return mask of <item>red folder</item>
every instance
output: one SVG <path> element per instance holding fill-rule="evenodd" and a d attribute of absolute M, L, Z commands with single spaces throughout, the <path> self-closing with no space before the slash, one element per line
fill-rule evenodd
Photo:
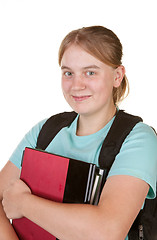
<path fill-rule="evenodd" d="M 42 151 L 36 150 L 37 149 L 26 148 L 24 152 L 22 166 L 21 174 L 20 178 L 29 186 L 33 194 L 51 200 L 59 202 L 70 203 L 84 203 L 97 204 L 99 197 L 101 189 L 101 185 L 104 171 L 96 167 L 96 165 L 87 163 L 77 160 L 67 158 Z M 22 218 L 18 219 L 14 219 L 12 223 L 15 230 L 20 240 L 57 240 L 54 236 L 26 218 Z"/>

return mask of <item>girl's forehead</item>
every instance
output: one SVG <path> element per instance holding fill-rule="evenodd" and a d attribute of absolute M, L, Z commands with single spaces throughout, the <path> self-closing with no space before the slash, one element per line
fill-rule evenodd
<path fill-rule="evenodd" d="M 77 65 L 81 67 L 91 66 L 95 66 L 94 65 L 99 67 L 101 65 L 105 63 L 103 63 L 93 56 L 86 51 L 84 49 L 77 45 L 72 45 L 66 49 L 63 55 L 61 63 L 61 66 L 67 65 L 70 66 L 77 66 Z"/>

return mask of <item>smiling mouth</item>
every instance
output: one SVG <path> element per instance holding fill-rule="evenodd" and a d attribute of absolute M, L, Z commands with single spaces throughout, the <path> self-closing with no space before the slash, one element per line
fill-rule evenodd
<path fill-rule="evenodd" d="M 80 102 L 88 99 L 92 96 L 90 95 L 87 95 L 83 96 L 72 96 L 73 98 L 76 102 Z"/>

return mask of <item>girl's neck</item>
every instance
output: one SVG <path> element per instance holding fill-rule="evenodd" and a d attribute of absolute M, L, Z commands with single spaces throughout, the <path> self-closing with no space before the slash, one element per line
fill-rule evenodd
<path fill-rule="evenodd" d="M 94 114 L 90 115 L 80 115 L 78 120 L 77 129 L 77 133 L 76 131 L 77 136 L 84 136 L 96 133 L 97 132 L 103 128 L 113 117 L 116 113 L 117 109 L 116 110 L 116 106 L 115 106 L 108 111 L 101 113 Z"/>

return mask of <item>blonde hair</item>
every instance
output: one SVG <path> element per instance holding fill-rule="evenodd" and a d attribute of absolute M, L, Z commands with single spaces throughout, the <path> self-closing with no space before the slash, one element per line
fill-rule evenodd
<path fill-rule="evenodd" d="M 61 65 L 61 61 L 64 53 L 67 48 L 73 44 L 79 45 L 82 48 L 87 52 L 102 62 L 116 69 L 116 68 L 122 64 L 122 56 L 123 54 L 122 49 L 122 45 L 118 37 L 110 30 L 102 26 L 92 26 L 90 27 L 84 27 L 80 29 L 71 31 L 63 40 L 60 46 L 59 53 L 59 65 Z M 125 98 L 129 91 L 129 84 L 126 75 L 124 75 L 121 85 L 117 88 L 113 88 L 113 98 L 114 104 L 117 104 Z"/>

